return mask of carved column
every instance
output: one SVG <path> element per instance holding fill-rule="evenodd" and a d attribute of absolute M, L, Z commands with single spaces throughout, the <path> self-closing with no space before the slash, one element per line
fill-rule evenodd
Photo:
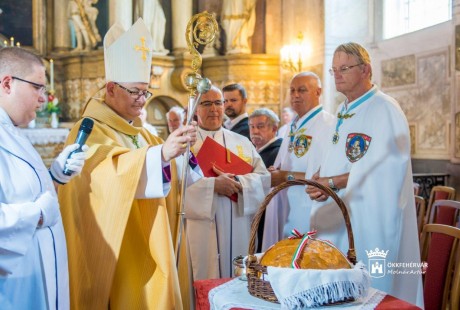
<path fill-rule="evenodd" d="M 172 37 L 173 55 L 182 54 L 188 50 L 186 41 L 185 36 L 186 27 L 188 22 L 192 16 L 192 0 L 172 0 Z"/>
<path fill-rule="evenodd" d="M 70 32 L 68 20 L 68 1 L 54 0 L 54 43 L 52 47 L 52 51 L 66 51 L 70 49 Z"/>
<path fill-rule="evenodd" d="M 127 29 L 132 26 L 133 20 L 132 22 L 133 8 L 132 1 L 120 0 L 110 0 L 109 5 L 109 27 L 113 25 L 116 21 L 122 24 L 125 29 Z"/>

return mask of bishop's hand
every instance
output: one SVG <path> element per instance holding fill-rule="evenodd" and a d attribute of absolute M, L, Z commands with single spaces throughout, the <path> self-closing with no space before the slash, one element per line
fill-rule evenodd
<path fill-rule="evenodd" d="M 187 147 L 187 143 L 190 143 L 192 146 L 196 141 L 196 122 L 194 125 L 193 123 L 190 125 L 184 126 L 177 129 L 171 133 L 164 143 L 162 147 L 162 161 L 168 162 L 173 159 L 181 155 L 185 152 Z"/>

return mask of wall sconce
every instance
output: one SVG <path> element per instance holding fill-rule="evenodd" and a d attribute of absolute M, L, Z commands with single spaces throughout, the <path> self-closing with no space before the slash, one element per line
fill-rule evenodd
<path fill-rule="evenodd" d="M 303 32 L 299 32 L 296 43 L 291 45 L 285 45 L 281 48 L 280 53 L 281 60 L 280 64 L 282 68 L 293 72 L 298 73 L 302 71 L 303 67 L 306 63 L 311 53 L 311 47 L 309 43 L 304 41 L 304 37 L 302 33 Z"/>
<path fill-rule="evenodd" d="M 159 66 L 152 66 L 151 71 L 152 73 L 150 83 L 150 88 L 156 89 L 160 89 L 161 85 L 161 77 L 164 72 L 164 71 L 163 67 Z"/>

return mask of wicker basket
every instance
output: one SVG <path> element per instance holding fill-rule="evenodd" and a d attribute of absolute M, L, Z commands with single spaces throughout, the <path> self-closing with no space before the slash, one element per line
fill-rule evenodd
<path fill-rule="evenodd" d="M 298 185 L 309 185 L 320 189 L 326 192 L 336 201 L 338 206 L 341 210 L 344 217 L 348 235 L 349 247 L 347 254 L 347 258 L 352 264 L 356 264 L 356 255 L 354 247 L 354 239 L 348 211 L 342 200 L 331 189 L 311 180 L 301 180 L 297 179 L 295 180 L 287 181 L 277 186 L 268 194 L 258 210 L 252 222 L 251 229 L 251 236 L 249 246 L 249 253 L 247 267 L 248 290 L 251 295 L 268 301 L 278 303 L 278 301 L 271 286 L 269 281 L 266 281 L 258 277 L 262 274 L 267 274 L 267 267 L 257 263 L 257 259 L 254 255 L 255 249 L 255 244 L 259 223 L 262 215 L 270 201 L 278 192 L 288 187 Z"/>

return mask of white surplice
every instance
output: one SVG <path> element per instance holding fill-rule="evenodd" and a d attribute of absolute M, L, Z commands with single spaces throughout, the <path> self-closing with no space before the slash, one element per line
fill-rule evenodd
<path fill-rule="evenodd" d="M 398 103 L 392 98 L 377 90 L 375 85 L 372 89 L 354 102 L 348 103 L 348 107 L 370 93 L 376 93 L 348 114 L 353 116 L 345 119 L 339 128 L 339 140 L 337 144 L 332 144 L 332 135 L 328 140 L 328 151 L 321 165 L 320 176 L 327 177 L 350 172 L 347 187 L 337 193 L 344 201 L 349 210 L 354 237 L 357 259 L 368 265 L 374 265 L 376 261 L 369 259 L 386 259 L 386 264 L 382 270 L 387 272 L 379 279 L 371 273 L 379 269 L 370 270 L 372 279 L 371 286 L 414 304 L 423 306 L 422 291 L 422 281 L 419 268 L 390 268 L 390 263 L 420 263 L 419 244 L 414 201 L 410 149 L 410 141 L 408 123 Z M 343 217 L 338 207 L 330 199 L 324 203 L 315 202 L 312 207 L 311 227 L 318 230 L 318 237 L 332 242 L 345 253 L 348 249 L 348 240 Z M 355 134 L 370 138 L 370 143 L 362 144 L 360 150 L 354 151 L 350 148 Z M 387 253 L 387 257 L 368 257 L 367 252 L 376 252 L 376 248 Z M 408 272 L 410 274 L 390 274 L 390 270 Z M 344 103 L 337 108 L 340 113 Z M 410 275 L 411 270 L 415 273 Z"/>
<path fill-rule="evenodd" d="M 0 260 L 0 309 L 69 309 L 69 291 L 66 243 L 61 218 L 53 227 L 36 228 L 40 215 L 40 209 L 35 203 L 38 197 L 47 190 L 56 195 L 53 184 L 48 171 L 39 155 L 27 138 L 22 136 L 19 131 L 13 124 L 4 110 L 0 108 Z"/>
<path fill-rule="evenodd" d="M 301 127 L 300 126 L 307 118 L 318 110 L 323 107 L 317 106 L 297 120 L 297 119 L 292 120 L 296 123 L 296 128 L 293 132 L 295 137 L 291 139 L 289 130 L 285 135 L 273 167 L 281 170 L 301 172 L 306 172 L 306 179 L 311 179 L 312 175 L 318 171 L 321 162 L 325 154 L 327 142 L 332 133 L 335 122 L 335 117 L 324 110 L 320 112 Z M 310 231 L 310 213 L 312 201 L 306 194 L 304 186 L 292 186 L 281 191 L 273 197 L 266 210 L 266 214 L 264 230 L 264 235 L 262 247 L 263 251 L 278 241 L 288 237 L 292 229 L 296 229 L 303 233 Z M 302 136 L 311 138 L 307 151 L 302 156 L 300 152 L 288 151 L 289 143 L 298 141 Z"/>
<path fill-rule="evenodd" d="M 239 255 L 247 255 L 250 235 L 250 227 L 253 216 L 264 199 L 270 187 L 270 175 L 266 169 L 264 163 L 252 144 L 247 138 L 223 128 L 217 131 L 206 131 L 198 128 L 197 141 L 193 148 L 195 155 L 199 152 L 204 140 L 208 136 L 234 153 L 247 160 L 254 168 L 253 172 L 238 177 L 243 189 L 238 195 L 238 204 L 227 197 L 214 192 L 215 177 L 203 178 L 187 188 L 185 203 L 185 211 L 187 238 L 190 252 L 194 280 L 211 278 L 228 277 L 232 276 L 232 259 Z"/>

